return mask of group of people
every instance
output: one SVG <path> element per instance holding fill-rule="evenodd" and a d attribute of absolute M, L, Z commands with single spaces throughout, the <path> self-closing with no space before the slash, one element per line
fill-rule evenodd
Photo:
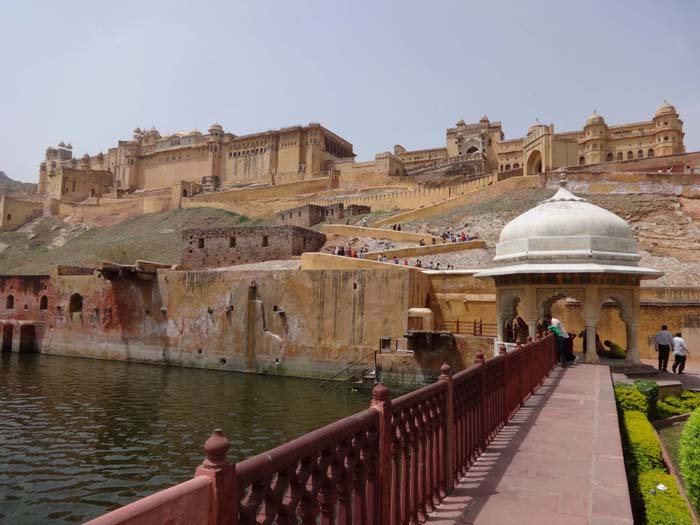
<path fill-rule="evenodd" d="M 662 325 L 661 330 L 655 335 L 654 342 L 655 349 L 658 354 L 658 367 L 660 371 L 668 371 L 668 363 L 671 351 L 673 351 L 674 357 L 674 362 L 672 366 L 673 373 L 683 374 L 685 367 L 687 355 L 689 352 L 686 342 L 682 337 L 682 332 L 677 332 L 674 337 L 668 330 L 667 325 Z"/>
<path fill-rule="evenodd" d="M 360 250 L 354 249 L 350 246 L 345 247 L 341 245 L 333 247 L 332 254 L 334 255 L 350 257 L 357 258 L 363 258 L 364 254 L 368 252 L 368 249 L 366 245 L 360 248 Z"/>

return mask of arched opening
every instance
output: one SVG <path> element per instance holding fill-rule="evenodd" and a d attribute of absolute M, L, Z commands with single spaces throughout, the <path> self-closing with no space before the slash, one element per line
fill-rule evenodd
<path fill-rule="evenodd" d="M 505 169 L 507 171 L 509 171 L 511 169 L 511 165 L 510 164 L 506 164 Z"/>
<path fill-rule="evenodd" d="M 466 152 L 467 155 L 470 155 L 479 151 L 477 147 L 471 146 L 473 147 L 468 148 Z"/>
<path fill-rule="evenodd" d="M 582 298 L 578 297 L 573 297 L 568 293 L 562 291 L 556 293 L 543 301 L 541 306 L 539 323 L 542 330 L 548 330 L 544 318 L 545 314 L 549 314 L 554 318 L 558 319 L 569 337 L 565 341 L 566 349 L 570 356 L 575 352 L 583 352 L 584 348 L 583 343 L 585 332 L 585 323 L 583 317 L 583 311 Z"/>
<path fill-rule="evenodd" d="M 643 150 L 639 149 L 637 153 L 637 157 L 638 159 L 642 159 L 644 157 L 644 153 Z"/>
<path fill-rule="evenodd" d="M 622 152 L 618 152 L 617 155 L 617 161 L 621 161 L 624 160 L 623 155 L 623 153 Z"/>
<path fill-rule="evenodd" d="M 187 189 L 183 189 L 182 192 L 182 196 L 184 197 L 188 197 L 188 193 Z"/>
<path fill-rule="evenodd" d="M 542 158 L 541 154 L 539 150 L 534 150 L 530 155 L 527 162 L 527 171 L 526 175 L 537 174 L 542 172 Z"/>
<path fill-rule="evenodd" d="M 20 336 L 19 349 L 20 353 L 30 353 L 36 351 L 36 332 L 34 324 L 23 324 L 20 328 Z"/>
<path fill-rule="evenodd" d="M 13 325 L 9 323 L 3 325 L 2 336 L 2 352 L 12 352 L 13 329 Z"/>
<path fill-rule="evenodd" d="M 525 344 L 528 335 L 530 335 L 527 323 L 523 320 L 523 305 L 521 299 L 517 296 L 505 300 L 503 303 L 503 308 L 501 313 L 503 321 L 503 342 L 514 343 L 518 340 Z"/>
<path fill-rule="evenodd" d="M 6 309 L 13 309 L 14 307 L 14 296 L 12 295 L 8 295 L 8 296 L 6 299 Z"/>
<path fill-rule="evenodd" d="M 40 299 L 39 309 L 41 310 L 45 310 L 48 309 L 48 299 L 46 295 L 42 295 Z"/>
<path fill-rule="evenodd" d="M 579 165 L 584 165 L 585 163 L 585 158 L 584 156 L 580 156 L 579 159 Z"/>
<path fill-rule="evenodd" d="M 519 167 L 519 163 L 515 163 L 514 165 L 513 163 L 513 169 L 519 169 L 520 165 Z"/>
<path fill-rule="evenodd" d="M 654 150 L 650 148 L 647 153 L 647 156 L 650 157 L 654 157 Z"/>
<path fill-rule="evenodd" d="M 606 157 L 606 161 L 609 162 L 613 161 L 613 154 L 611 153 L 607 153 Z"/>
<path fill-rule="evenodd" d="M 627 350 L 629 346 L 627 339 L 627 324 L 623 319 L 622 306 L 618 301 L 612 298 L 607 298 L 600 304 L 600 316 L 597 326 L 597 333 L 603 346 L 598 351 L 600 356 L 616 359 L 624 359 Z"/>
<path fill-rule="evenodd" d="M 90 197 L 94 197 L 95 195 L 95 191 L 96 190 L 92 189 L 90 191 Z"/>
<path fill-rule="evenodd" d="M 69 312 L 70 314 L 82 312 L 83 306 L 83 299 L 82 295 L 76 293 L 71 295 L 69 303 Z"/>
<path fill-rule="evenodd" d="M 627 156 L 627 160 L 633 160 L 634 156 L 633 152 L 632 151 L 628 151 Z"/>

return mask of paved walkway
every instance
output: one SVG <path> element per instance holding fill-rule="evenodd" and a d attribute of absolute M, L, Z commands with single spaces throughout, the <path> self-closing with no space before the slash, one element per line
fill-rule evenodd
<path fill-rule="evenodd" d="M 432 525 L 464 524 L 477 525 L 632 525 L 633 521 L 622 454 L 617 415 L 609 370 L 606 366 L 576 365 L 565 369 L 557 368 L 546 382 L 500 433 L 455 490 L 427 520 Z"/>

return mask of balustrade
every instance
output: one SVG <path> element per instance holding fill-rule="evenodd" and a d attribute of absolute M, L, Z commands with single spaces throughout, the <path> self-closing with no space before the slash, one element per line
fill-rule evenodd
<path fill-rule="evenodd" d="M 217 430 L 205 444 L 206 460 L 197 470 L 195 479 L 209 478 L 209 498 L 202 498 L 203 484 L 178 484 L 178 499 L 163 505 L 180 506 L 196 489 L 200 505 L 208 505 L 209 524 L 225 525 L 272 524 L 415 525 L 423 522 L 473 464 L 500 430 L 544 380 L 557 361 L 554 336 L 538 337 L 508 353 L 502 348 L 496 357 L 486 362 L 482 353 L 477 354 L 475 364 L 453 376 L 449 365 L 443 365 L 439 381 L 391 400 L 387 388 L 381 383 L 374 387 L 371 408 L 335 422 L 271 450 L 233 465 L 227 462 L 228 440 Z M 89 523 L 122 525 L 142 523 L 143 510 L 162 500 L 159 492 Z M 181 523 L 175 518 L 168 523 Z"/>

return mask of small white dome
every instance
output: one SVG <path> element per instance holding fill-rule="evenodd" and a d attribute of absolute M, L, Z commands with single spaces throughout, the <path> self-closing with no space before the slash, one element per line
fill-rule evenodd
<path fill-rule="evenodd" d="M 657 110 L 655 114 L 655 118 L 662 116 L 676 116 L 677 114 L 676 108 L 671 104 L 664 100 L 664 102 Z"/>
<path fill-rule="evenodd" d="M 566 180 L 561 180 L 559 189 L 555 195 L 519 216 L 506 225 L 501 233 L 494 261 L 503 264 L 528 263 L 596 263 L 621 265 L 635 265 L 640 258 L 637 252 L 636 240 L 629 225 L 625 220 L 611 212 L 574 195 L 566 189 Z"/>
<path fill-rule="evenodd" d="M 602 116 L 598 114 L 596 110 L 594 110 L 593 114 L 587 119 L 584 125 L 584 127 L 595 125 L 605 124 L 605 122 Z"/>

